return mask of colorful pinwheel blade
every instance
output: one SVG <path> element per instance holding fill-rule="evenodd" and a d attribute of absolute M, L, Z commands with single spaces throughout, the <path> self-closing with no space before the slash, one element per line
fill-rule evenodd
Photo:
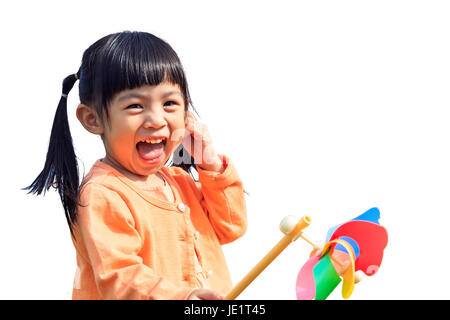
<path fill-rule="evenodd" d="M 345 222 L 346 223 L 352 221 L 366 221 L 374 223 L 379 224 L 380 214 L 379 209 L 375 207 L 374 207 L 365 212 L 359 216 L 349 221 Z M 329 242 L 333 234 L 343 223 L 333 227 L 328 230 L 325 242 Z"/>
<path fill-rule="evenodd" d="M 375 223 L 364 221 L 350 221 L 340 226 L 333 234 L 330 240 L 339 239 L 343 237 L 349 237 L 357 243 L 359 248 L 359 255 L 355 263 L 356 270 L 361 270 L 369 276 L 375 274 L 382 262 L 384 248 L 387 246 L 388 240 L 387 232 L 385 228 Z"/>
<path fill-rule="evenodd" d="M 312 256 L 304 265 L 301 269 L 297 277 L 296 286 L 296 295 L 298 300 L 313 300 L 316 294 L 314 279 L 313 270 L 314 266 L 319 262 L 320 256 Z"/>
<path fill-rule="evenodd" d="M 351 295 L 353 291 L 354 287 L 355 273 L 355 257 L 354 252 L 350 244 L 343 240 L 339 239 L 335 239 L 330 241 L 331 242 L 326 243 L 322 251 L 322 256 L 326 253 L 333 257 L 334 265 L 334 269 L 336 270 L 337 274 L 343 277 L 342 295 L 344 299 L 348 299 Z M 346 253 L 339 251 L 335 251 L 336 245 L 340 245 L 345 248 Z"/>
<path fill-rule="evenodd" d="M 296 289 L 297 300 L 325 300 L 329 295 L 337 286 L 341 281 L 341 280 L 334 267 L 327 252 L 324 256 L 314 256 L 304 264 L 297 277 Z"/>
<path fill-rule="evenodd" d="M 332 263 L 328 251 L 319 261 L 313 270 L 315 284 L 316 290 L 315 300 L 325 300 L 338 285 L 341 281 L 341 279 L 337 273 Z"/>
<path fill-rule="evenodd" d="M 379 209 L 375 207 L 370 209 L 369 210 L 357 217 L 351 220 L 352 221 L 365 221 L 374 223 L 379 224 L 380 214 Z"/>
<path fill-rule="evenodd" d="M 356 241 L 350 237 L 342 236 L 343 237 L 339 237 L 339 239 L 344 241 L 350 245 L 355 255 L 355 259 L 357 259 L 359 255 L 360 250 L 358 245 Z M 345 248 L 343 245 L 339 244 L 338 243 L 334 249 L 335 250 L 341 251 L 346 253 L 349 254 L 349 253 Z"/>

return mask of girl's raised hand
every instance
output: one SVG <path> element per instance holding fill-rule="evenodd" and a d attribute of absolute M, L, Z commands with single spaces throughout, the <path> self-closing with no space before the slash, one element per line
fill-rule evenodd
<path fill-rule="evenodd" d="M 200 168 L 204 170 L 218 172 L 223 172 L 224 169 L 222 160 L 215 152 L 209 131 L 206 125 L 200 122 L 194 117 L 192 113 L 188 111 L 185 122 L 185 134 L 182 143 L 184 147 L 193 157 Z"/>

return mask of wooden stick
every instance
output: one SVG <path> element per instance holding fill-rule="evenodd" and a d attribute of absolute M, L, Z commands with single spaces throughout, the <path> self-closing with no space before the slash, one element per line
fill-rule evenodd
<path fill-rule="evenodd" d="M 303 229 L 310 225 L 311 221 L 310 217 L 304 216 L 295 226 L 291 232 L 283 237 L 261 260 L 231 291 L 225 296 L 224 300 L 232 300 L 236 298 L 267 266 L 288 246 L 291 242 L 296 240 L 301 233 Z"/>

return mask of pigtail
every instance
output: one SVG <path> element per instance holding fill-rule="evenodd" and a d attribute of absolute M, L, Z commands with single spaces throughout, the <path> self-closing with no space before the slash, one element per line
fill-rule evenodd
<path fill-rule="evenodd" d="M 76 218 L 76 208 L 78 200 L 79 177 L 77 160 L 75 154 L 70 131 L 67 113 L 67 96 L 78 78 L 78 74 L 72 74 L 64 79 L 61 98 L 58 105 L 54 119 L 51 134 L 48 150 L 44 167 L 42 171 L 29 187 L 23 188 L 30 193 L 38 195 L 47 191 L 52 187 L 57 190 L 61 199 L 65 214 L 70 230 L 73 236 L 72 228 Z"/>

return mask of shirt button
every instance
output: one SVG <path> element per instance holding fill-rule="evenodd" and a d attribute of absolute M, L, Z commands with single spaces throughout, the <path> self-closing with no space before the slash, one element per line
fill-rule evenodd
<path fill-rule="evenodd" d="M 178 209 L 182 212 L 184 212 L 186 208 L 185 204 L 183 203 L 179 203 L 178 205 Z"/>
<path fill-rule="evenodd" d="M 195 235 L 195 240 L 198 240 L 199 238 L 199 232 L 197 232 L 199 231 L 195 232 L 194 237 Z"/>

